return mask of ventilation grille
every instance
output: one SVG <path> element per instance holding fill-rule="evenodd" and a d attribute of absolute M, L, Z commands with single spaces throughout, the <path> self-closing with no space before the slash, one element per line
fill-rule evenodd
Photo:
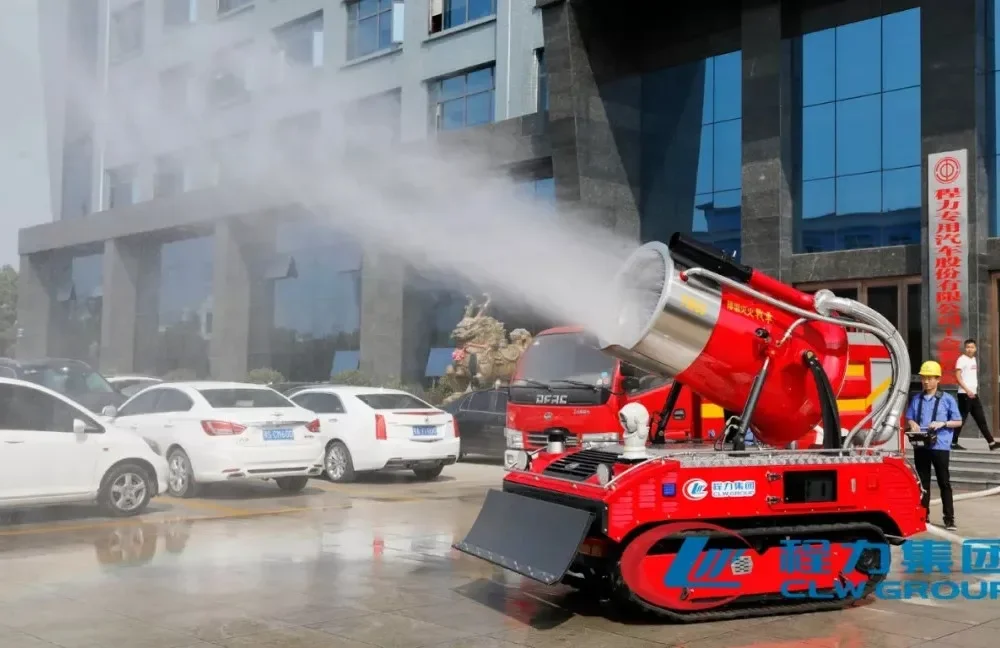
<path fill-rule="evenodd" d="M 545 474 L 574 481 L 584 481 L 596 474 L 597 466 L 602 463 L 611 466 L 617 462 L 619 454 L 593 449 L 588 449 L 563 457 L 549 465 L 542 473 Z"/>

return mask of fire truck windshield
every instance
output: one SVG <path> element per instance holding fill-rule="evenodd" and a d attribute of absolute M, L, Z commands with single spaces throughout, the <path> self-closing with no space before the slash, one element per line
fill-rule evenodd
<path fill-rule="evenodd" d="M 562 333 L 538 336 L 522 356 L 518 372 L 513 378 L 512 386 L 536 386 L 544 385 L 551 388 L 584 387 L 595 389 L 602 378 L 610 380 L 614 372 L 616 361 L 599 350 L 594 340 L 578 333 Z"/>

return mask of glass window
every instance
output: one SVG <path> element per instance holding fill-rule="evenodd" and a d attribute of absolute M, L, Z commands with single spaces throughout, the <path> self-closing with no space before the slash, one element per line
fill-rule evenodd
<path fill-rule="evenodd" d="M 147 414 L 155 412 L 160 390 L 154 389 L 138 395 L 122 405 L 118 412 L 118 417 L 123 417 Z"/>
<path fill-rule="evenodd" d="M 175 389 L 165 388 L 158 390 L 159 397 L 156 404 L 156 412 L 161 413 L 183 412 L 188 411 L 195 405 L 189 396 Z"/>
<path fill-rule="evenodd" d="M 889 286 L 873 286 L 867 288 L 867 305 L 872 308 L 888 320 L 892 325 L 898 329 L 900 324 L 899 317 L 899 303 L 900 301 L 898 284 Z"/>
<path fill-rule="evenodd" d="M 539 336 L 535 339 L 522 356 L 517 371 L 513 377 L 512 384 L 528 384 L 535 382 L 548 384 L 568 381 L 583 382 L 589 385 L 597 385 L 598 381 L 611 376 L 615 368 L 615 360 L 601 351 L 595 341 L 581 334 L 566 333 Z"/>
<path fill-rule="evenodd" d="M 544 112 L 548 110 L 549 104 L 548 76 L 545 57 L 545 51 L 543 47 L 535 50 L 536 65 L 537 69 L 536 112 Z"/>
<path fill-rule="evenodd" d="M 62 345 L 60 356 L 80 360 L 92 366 L 99 365 L 102 314 L 103 308 L 103 253 L 72 258 L 69 285 L 60 297 L 65 297 L 65 301 L 60 300 L 55 314 L 62 322 L 60 341 Z"/>
<path fill-rule="evenodd" d="M 438 5 L 440 13 L 432 13 L 430 23 L 429 34 L 452 28 L 493 15 L 496 11 L 496 0 L 444 0 Z"/>
<path fill-rule="evenodd" d="M 368 55 L 392 47 L 393 0 L 357 0 L 347 5 L 348 17 L 347 58 L 350 60 Z"/>
<path fill-rule="evenodd" d="M 508 402 L 508 394 L 503 391 L 497 391 L 495 394 L 495 398 L 492 410 L 496 412 L 505 413 Z"/>
<path fill-rule="evenodd" d="M 411 409 L 434 409 L 432 406 L 410 394 L 400 393 L 375 393 L 371 394 L 359 394 L 355 397 L 373 409 L 378 410 Z"/>
<path fill-rule="evenodd" d="M 455 130 L 467 127 L 494 122 L 495 82 L 495 65 L 438 80 L 431 85 L 436 117 L 436 129 L 440 131 Z"/>
<path fill-rule="evenodd" d="M 323 65 L 323 49 L 324 15 L 322 10 L 300 18 L 277 28 L 272 31 L 277 45 L 282 53 L 285 64 L 306 67 L 318 67 Z"/>
<path fill-rule="evenodd" d="M 294 271 L 273 281 L 273 308 L 261 316 L 272 319 L 271 337 L 261 348 L 255 349 L 266 359 L 256 364 L 265 363 L 282 374 L 290 382 L 307 382 L 325 381 L 338 374 L 358 369 L 360 356 L 361 270 L 362 254 L 360 245 L 344 233 L 316 223 L 287 222 L 278 226 L 276 252 L 279 256 L 291 256 Z"/>
<path fill-rule="evenodd" d="M 708 58 L 648 72 L 602 84 L 600 92 L 612 131 L 619 142 L 636 142 L 637 151 L 622 158 L 631 184 L 639 188 L 640 234 L 643 242 L 654 240 L 667 241 L 674 232 L 681 232 L 723 250 L 739 260 L 741 252 L 742 153 L 742 52 L 737 50 Z"/>
<path fill-rule="evenodd" d="M 152 349 L 153 358 L 143 358 L 139 371 L 146 372 L 151 363 L 154 375 L 162 376 L 180 371 L 200 378 L 209 376 L 208 348 L 212 333 L 213 301 L 212 297 L 214 237 L 209 236 L 167 243 L 160 248 L 159 291 L 158 305 L 142 299 L 137 323 L 152 320 L 157 326 L 156 342 Z M 145 309 L 159 306 L 157 311 L 150 313 Z M 142 347 L 138 345 L 139 353 L 143 353 Z"/>
<path fill-rule="evenodd" d="M 111 16 L 111 45 L 113 58 L 121 58 L 137 54 L 143 50 L 144 42 L 144 36 L 145 2 L 134 2 L 123 8 L 113 12 Z"/>
<path fill-rule="evenodd" d="M 316 393 L 314 405 L 317 408 L 313 411 L 320 413 L 345 413 L 345 409 L 339 397 L 333 394 Z"/>
<path fill-rule="evenodd" d="M 66 362 L 53 361 L 42 364 L 25 365 L 22 370 L 22 379 L 38 384 L 75 399 L 81 398 L 94 394 L 108 394 L 114 392 L 114 388 L 99 374 L 84 363 L 70 361 Z"/>
<path fill-rule="evenodd" d="M 73 432 L 73 420 L 79 419 L 89 426 L 96 427 L 96 423 L 80 411 L 61 400 L 56 398 L 37 389 L 11 385 L 0 385 L 0 429 L 51 432 Z"/>
<path fill-rule="evenodd" d="M 472 411 L 483 412 L 490 411 L 492 398 L 491 392 L 486 391 L 482 391 L 473 394 L 468 405 L 465 408 Z"/>
<path fill-rule="evenodd" d="M 916 243 L 920 241 L 921 180 L 920 91 L 920 11 L 916 8 L 797 37 L 795 68 L 802 91 L 799 167 L 802 179 L 797 189 L 795 253 L 815 252 Z"/>
<path fill-rule="evenodd" d="M 286 397 L 271 389 L 239 388 L 228 389 L 224 388 L 206 388 L 198 391 L 204 397 L 211 407 L 219 409 L 236 408 L 284 408 L 294 406 Z"/>

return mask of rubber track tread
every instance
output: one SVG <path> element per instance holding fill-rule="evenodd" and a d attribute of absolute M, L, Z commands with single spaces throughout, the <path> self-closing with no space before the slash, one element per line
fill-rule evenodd
<path fill-rule="evenodd" d="M 794 614 L 838 610 L 848 607 L 870 595 L 887 575 L 877 574 L 870 576 L 862 595 L 858 599 L 854 597 L 798 603 L 786 603 L 787 599 L 779 593 L 770 596 L 774 602 L 752 607 L 729 608 L 739 604 L 740 598 L 716 609 L 686 612 L 667 609 L 652 604 L 634 595 L 624 581 L 620 569 L 616 567 L 612 576 L 612 588 L 617 600 L 635 606 L 664 620 L 679 623 L 701 622 L 772 616 L 778 614 Z M 844 524 L 807 525 L 785 527 L 759 527 L 730 530 L 746 538 L 757 536 L 805 536 L 809 539 L 824 539 L 827 535 L 848 533 L 866 536 L 868 541 L 889 544 L 882 529 L 870 523 Z M 667 536 L 663 539 L 672 539 L 690 536 L 702 536 L 724 538 L 732 536 L 719 532 L 694 530 Z"/>

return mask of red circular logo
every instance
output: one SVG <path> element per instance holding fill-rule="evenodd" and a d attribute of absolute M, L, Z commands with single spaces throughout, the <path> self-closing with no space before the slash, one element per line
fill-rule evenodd
<path fill-rule="evenodd" d="M 961 171 L 961 165 L 957 159 L 951 156 L 940 159 L 936 164 L 934 170 L 935 179 L 940 183 L 945 184 L 949 184 L 953 182 L 958 178 Z"/>

